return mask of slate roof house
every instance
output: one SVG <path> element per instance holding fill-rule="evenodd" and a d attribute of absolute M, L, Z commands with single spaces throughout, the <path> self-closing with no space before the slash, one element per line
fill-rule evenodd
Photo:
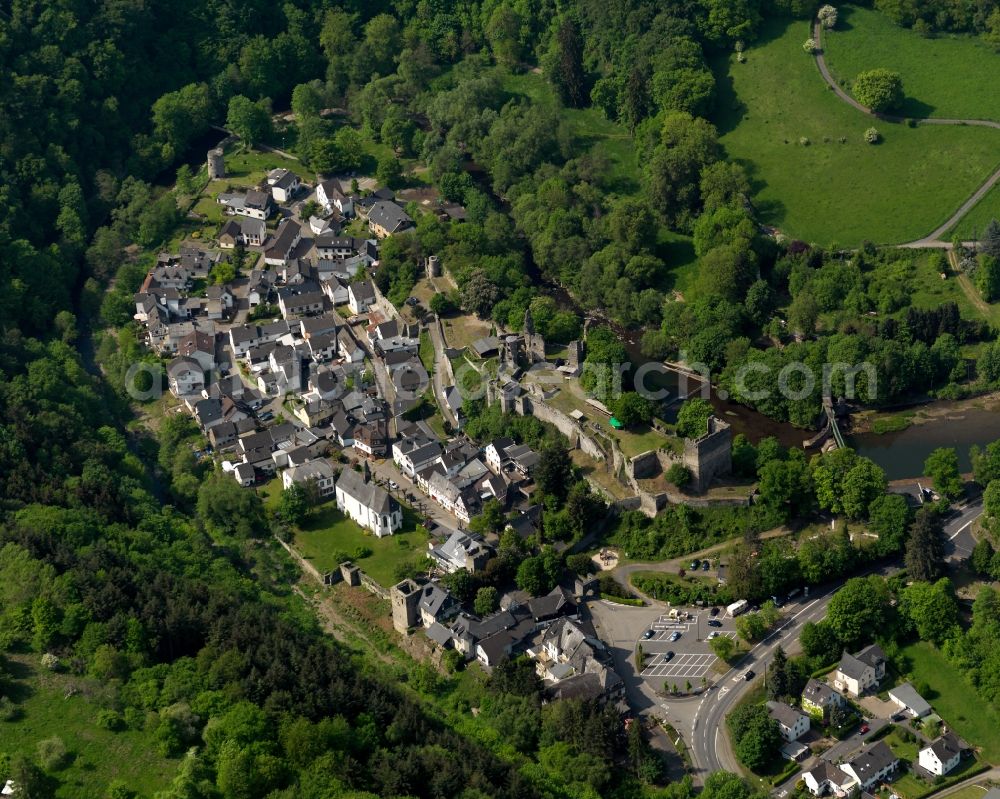
<path fill-rule="evenodd" d="M 953 733 L 948 732 L 920 750 L 918 756 L 918 762 L 920 766 L 936 776 L 945 776 L 958 766 L 961 760 L 963 749 L 961 742 Z"/>
<path fill-rule="evenodd" d="M 858 753 L 848 761 L 840 765 L 840 769 L 852 777 L 862 790 L 868 790 L 883 780 L 895 771 L 899 764 L 899 760 L 885 742 L 880 740 Z"/>
<path fill-rule="evenodd" d="M 325 458 L 314 459 L 298 465 L 292 466 L 282 472 L 282 480 L 283 488 L 287 489 L 294 485 L 302 485 L 311 484 L 315 489 L 320 497 L 327 497 L 335 492 L 335 479 L 333 467 Z"/>
<path fill-rule="evenodd" d="M 803 691 L 801 698 L 802 709 L 818 720 L 828 719 L 830 711 L 834 706 L 843 707 L 846 703 L 844 697 L 830 686 L 814 678 L 810 678 Z"/>
<path fill-rule="evenodd" d="M 389 535 L 402 527 L 403 519 L 401 506 L 384 489 L 368 481 L 360 474 L 350 469 L 344 469 L 336 482 L 336 499 L 338 508 L 360 525 L 370 530 L 379 538 Z"/>
<path fill-rule="evenodd" d="M 267 183 L 270 188 L 271 194 L 276 202 L 283 203 L 290 201 L 294 196 L 300 185 L 300 179 L 296 174 L 287 169 L 281 168 L 277 168 L 270 171 L 267 177 Z"/>
<path fill-rule="evenodd" d="M 367 312 L 370 306 L 375 303 L 376 299 L 375 289 L 371 280 L 364 280 L 351 283 L 348 288 L 348 305 L 353 313 L 358 314 Z"/>
<path fill-rule="evenodd" d="M 463 568 L 472 573 L 482 570 L 488 561 L 491 553 L 489 549 L 481 539 L 460 531 L 453 531 L 446 541 L 436 547 L 432 542 L 428 544 L 430 556 L 444 572 L 453 573 Z"/>
<path fill-rule="evenodd" d="M 378 238 L 382 238 L 405 231 L 413 227 L 413 221 L 405 211 L 395 202 L 387 200 L 380 200 L 370 207 L 368 214 L 369 228 Z"/>
<path fill-rule="evenodd" d="M 878 685 L 880 680 L 885 676 L 886 659 L 884 653 L 878 646 L 873 644 L 863 649 L 855 655 L 844 652 L 841 661 L 833 675 L 833 686 L 856 697 L 868 690 Z"/>
<path fill-rule="evenodd" d="M 779 731 L 783 739 L 789 742 L 795 741 L 810 730 L 810 717 L 806 714 L 783 702 L 767 701 L 768 715 L 778 724 Z"/>
<path fill-rule="evenodd" d="M 259 246 L 263 244 L 267 236 L 266 226 L 263 220 L 248 217 L 239 219 L 230 219 L 224 223 L 218 235 L 219 247 L 223 249 L 233 249 L 239 244 L 246 246 Z"/>
<path fill-rule="evenodd" d="M 301 239 L 301 225 L 291 218 L 287 218 L 281 222 L 271 243 L 265 250 L 264 254 L 265 264 L 276 266 L 285 266 L 291 258 L 294 251 Z"/>

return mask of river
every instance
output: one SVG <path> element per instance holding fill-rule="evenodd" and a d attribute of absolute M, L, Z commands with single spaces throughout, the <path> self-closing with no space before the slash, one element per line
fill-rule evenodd
<path fill-rule="evenodd" d="M 975 445 L 982 447 L 991 442 L 1000 439 L 1000 402 L 958 403 L 939 402 L 915 410 L 916 422 L 906 429 L 898 432 L 878 434 L 868 432 L 848 436 L 845 442 L 860 454 L 870 458 L 882 467 L 890 480 L 922 476 L 924 460 L 937 447 L 951 447 L 957 450 L 960 471 L 965 472 L 971 471 L 970 448 Z"/>

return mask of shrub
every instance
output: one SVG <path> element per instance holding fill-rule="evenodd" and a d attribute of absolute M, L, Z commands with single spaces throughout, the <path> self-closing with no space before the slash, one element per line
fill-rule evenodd
<path fill-rule="evenodd" d="M 802 146 L 808 146 L 812 143 L 811 142 L 809 138 L 804 136 L 799 138 L 799 144 Z"/>
<path fill-rule="evenodd" d="M 810 37 L 803 42 L 803 50 L 809 54 L 813 54 L 817 51 L 818 47 L 816 40 Z"/>
<path fill-rule="evenodd" d="M 682 464 L 676 463 L 670 466 L 665 475 L 665 479 L 674 486 L 680 488 L 690 483 L 692 476 L 690 470 Z"/>
<path fill-rule="evenodd" d="M 119 731 L 125 727 L 125 720 L 121 714 L 114 710 L 108 709 L 99 712 L 96 718 L 96 722 L 99 727 L 111 731 Z"/>
<path fill-rule="evenodd" d="M 48 771 L 57 770 L 67 765 L 68 761 L 68 752 L 62 739 L 56 735 L 51 738 L 45 739 L 39 742 L 37 748 L 39 764 Z"/>
<path fill-rule="evenodd" d="M 900 105 L 903 99 L 903 88 L 901 76 L 896 72 L 883 68 L 878 68 L 859 73 L 853 84 L 853 92 L 858 101 L 875 112 L 880 112 L 894 109 Z"/>
<path fill-rule="evenodd" d="M 41 665 L 47 669 L 53 671 L 59 668 L 60 662 L 57 656 L 50 653 L 45 653 L 41 659 Z"/>
<path fill-rule="evenodd" d="M 12 701 L 9 697 L 4 696 L 0 696 L 0 721 L 5 722 L 15 721 L 19 717 L 20 713 L 19 708 Z"/>
<path fill-rule="evenodd" d="M 874 127 L 870 127 L 865 131 L 864 136 L 865 141 L 870 144 L 876 144 L 880 142 L 881 136 L 878 130 Z"/>

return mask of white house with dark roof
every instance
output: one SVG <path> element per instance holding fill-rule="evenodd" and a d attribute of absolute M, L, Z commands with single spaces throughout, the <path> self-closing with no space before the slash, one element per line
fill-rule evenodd
<path fill-rule="evenodd" d="M 833 674 L 833 683 L 834 687 L 853 696 L 858 697 L 870 689 L 878 686 L 881 679 L 885 676 L 886 660 L 884 653 L 877 645 L 872 644 L 854 655 L 844 652 L 840 663 Z"/>
<path fill-rule="evenodd" d="M 374 286 L 371 280 L 364 280 L 351 283 L 348 287 L 348 304 L 352 312 L 356 314 L 364 313 L 368 311 L 370 306 L 376 302 L 376 295 Z"/>
<path fill-rule="evenodd" d="M 201 393 L 205 387 L 204 371 L 200 363 L 191 357 L 178 357 L 171 361 L 166 368 L 169 389 L 177 398 Z"/>
<path fill-rule="evenodd" d="M 270 188 L 271 194 L 275 201 L 281 203 L 289 202 L 294 196 L 300 185 L 300 179 L 296 174 L 287 169 L 281 168 L 277 168 L 270 171 L 267 177 L 267 183 Z"/>
<path fill-rule="evenodd" d="M 380 487 L 367 481 L 361 474 L 350 469 L 344 469 L 336 482 L 336 499 L 338 508 L 360 525 L 370 530 L 379 538 L 390 535 L 403 526 L 403 514 L 399 503 Z"/>
<path fill-rule="evenodd" d="M 291 258 L 296 247 L 301 240 L 301 227 L 298 222 L 290 218 L 286 218 L 280 223 L 274 238 L 264 252 L 265 264 L 276 266 L 284 266 Z"/>
<path fill-rule="evenodd" d="M 853 778 L 854 782 L 863 790 L 868 790 L 883 781 L 897 770 L 899 764 L 899 760 L 886 743 L 880 740 L 869 747 L 860 751 L 848 760 L 840 765 L 840 769 Z"/>
<path fill-rule="evenodd" d="M 810 730 L 810 717 L 806 714 L 783 702 L 767 701 L 768 714 L 777 724 L 782 738 L 788 742 L 795 741 Z"/>
<path fill-rule="evenodd" d="M 293 485 L 305 486 L 309 485 L 313 486 L 321 497 L 326 497 L 335 492 L 335 477 L 332 465 L 324 458 L 320 458 L 291 466 L 282 472 L 282 484 L 284 489 L 288 489 Z"/>
<path fill-rule="evenodd" d="M 918 754 L 918 764 L 932 774 L 939 776 L 947 775 L 958 766 L 961 760 L 963 748 L 958 738 L 953 733 L 948 732 L 920 750 Z"/>
<path fill-rule="evenodd" d="M 822 796 L 829 794 L 839 797 L 846 797 L 855 782 L 853 777 L 827 761 L 821 760 L 808 771 L 803 773 L 803 780 L 809 792 L 815 796 Z"/>

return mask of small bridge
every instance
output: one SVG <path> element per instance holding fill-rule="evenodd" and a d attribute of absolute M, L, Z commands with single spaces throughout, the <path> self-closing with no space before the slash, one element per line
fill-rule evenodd
<path fill-rule="evenodd" d="M 823 398 L 823 410 L 827 417 L 829 428 L 835 443 L 838 448 L 845 448 L 846 445 L 839 427 L 831 398 L 828 396 Z"/>

